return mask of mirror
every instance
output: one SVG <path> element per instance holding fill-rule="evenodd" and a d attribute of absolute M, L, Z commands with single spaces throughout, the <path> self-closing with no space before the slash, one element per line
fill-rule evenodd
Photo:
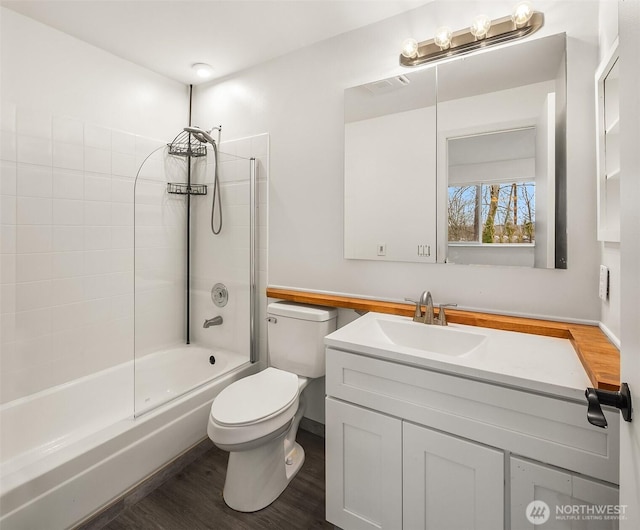
<path fill-rule="evenodd" d="M 462 57 L 401 76 L 345 90 L 345 258 L 557 268 L 566 268 L 566 172 L 565 168 L 566 36 L 561 34 Z"/>
<path fill-rule="evenodd" d="M 434 68 L 386 79 L 345 90 L 345 186 L 344 253 L 346 259 L 374 259 L 390 261 L 414 261 L 435 262 L 436 216 L 436 73 Z"/>

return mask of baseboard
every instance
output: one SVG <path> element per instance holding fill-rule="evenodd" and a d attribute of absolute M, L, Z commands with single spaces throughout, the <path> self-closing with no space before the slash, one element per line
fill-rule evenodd
<path fill-rule="evenodd" d="M 321 423 L 303 416 L 300 423 L 300 428 L 315 435 L 325 438 L 325 425 Z"/>

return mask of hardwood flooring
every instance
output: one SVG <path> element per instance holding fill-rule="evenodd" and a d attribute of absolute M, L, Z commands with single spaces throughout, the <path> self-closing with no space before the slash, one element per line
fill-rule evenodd
<path fill-rule="evenodd" d="M 228 454 L 213 446 L 200 457 L 136 503 L 128 507 L 103 528 L 109 530 L 254 530 L 268 529 L 291 530 L 334 529 L 333 525 L 325 521 L 324 438 L 299 429 L 297 440 L 304 448 L 306 457 L 304 465 L 280 497 L 265 509 L 252 513 L 239 513 L 227 507 L 222 497 Z"/>

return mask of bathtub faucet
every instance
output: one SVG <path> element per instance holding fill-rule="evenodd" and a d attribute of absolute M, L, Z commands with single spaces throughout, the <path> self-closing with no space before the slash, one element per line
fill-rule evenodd
<path fill-rule="evenodd" d="M 221 325 L 223 322 L 223 320 L 222 316 L 216 316 L 216 317 L 209 319 L 205 320 L 203 326 L 203 328 L 207 328 L 213 326 Z"/>

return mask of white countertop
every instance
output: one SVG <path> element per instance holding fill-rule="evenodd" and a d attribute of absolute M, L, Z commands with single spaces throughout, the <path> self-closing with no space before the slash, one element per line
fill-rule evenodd
<path fill-rule="evenodd" d="M 450 323 L 444 330 L 459 331 L 486 336 L 483 346 L 463 355 L 448 355 L 395 344 L 381 331 L 377 321 L 384 321 L 408 323 L 417 326 L 426 326 L 421 323 L 413 323 L 411 318 L 393 315 L 370 312 L 325 337 L 325 346 L 391 361 L 449 373 L 554 396 L 583 401 L 585 389 L 592 385 L 570 341 L 565 339 Z"/>

